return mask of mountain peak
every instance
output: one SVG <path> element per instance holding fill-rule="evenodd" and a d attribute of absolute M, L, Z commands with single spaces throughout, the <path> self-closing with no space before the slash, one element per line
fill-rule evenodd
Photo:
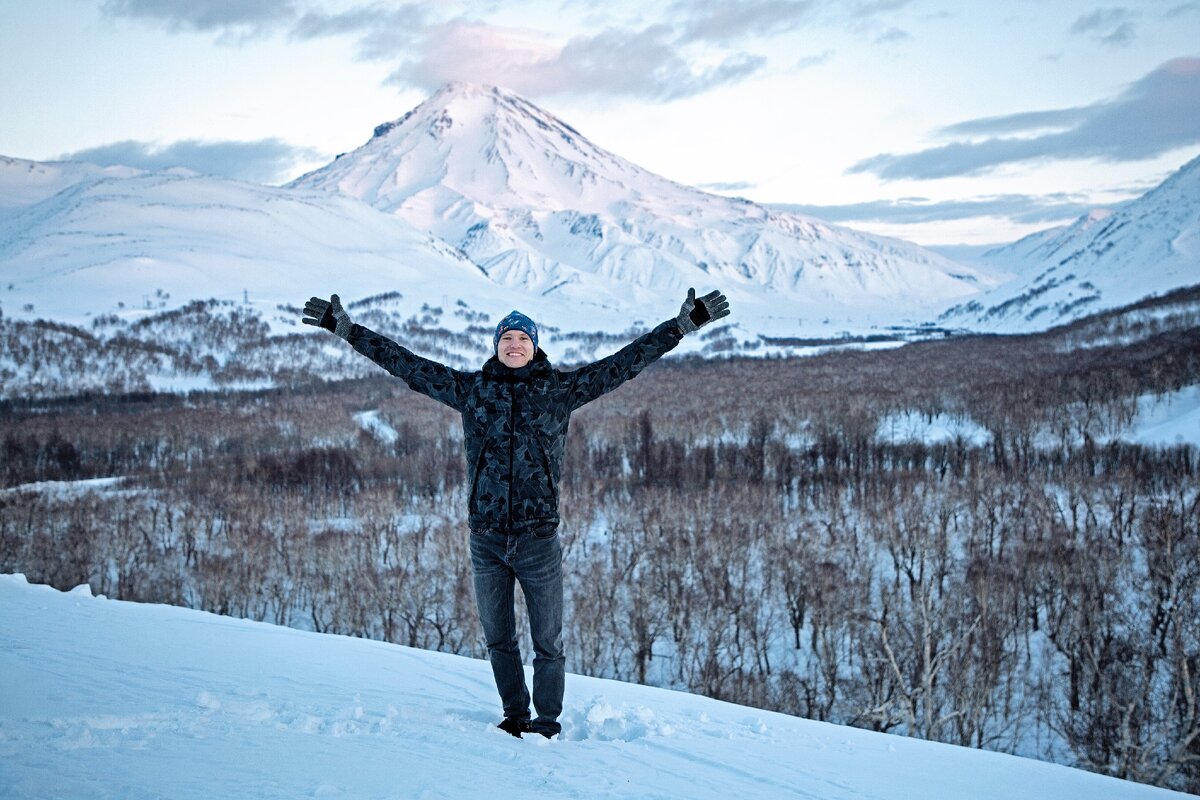
<path fill-rule="evenodd" d="M 416 118 L 436 138 L 441 138 L 451 130 L 478 129 L 483 126 L 493 129 L 499 129 L 494 120 L 503 116 L 519 124 L 530 123 L 545 130 L 560 129 L 569 133 L 571 138 L 582 136 L 573 128 L 514 92 L 494 85 L 454 81 L 445 84 L 433 95 L 398 119 L 383 123 L 375 128 L 373 138 L 382 138 Z"/>
<path fill-rule="evenodd" d="M 338 191 L 398 216 L 451 245 L 495 281 L 514 288 L 623 306 L 641 291 L 648 298 L 698 285 L 746 286 L 752 293 L 763 286 L 821 309 L 831 302 L 888 309 L 914 301 L 931 306 L 977 293 L 992 282 L 989 277 L 908 244 L 840 229 L 812 220 L 775 213 L 753 203 L 709 194 L 659 176 L 594 144 L 567 123 L 511 91 L 486 84 L 450 83 L 399 119 L 378 127 L 372 141 L 291 185 Z"/>
<path fill-rule="evenodd" d="M 426 102 L 435 103 L 446 99 L 444 98 L 490 96 L 516 96 L 511 91 L 505 90 L 495 85 L 460 81 L 451 81 L 442 85 Z"/>
<path fill-rule="evenodd" d="M 400 118 L 377 125 L 369 142 L 357 150 L 339 157 L 334 163 L 293 182 L 292 186 L 334 187 L 389 212 L 415 204 L 414 195 L 437 201 L 439 213 L 460 200 L 475 204 L 551 208 L 574 207 L 585 194 L 594 200 L 583 204 L 590 210 L 606 207 L 633 186 L 669 183 L 592 144 L 573 127 L 509 90 L 486 84 L 451 82 Z"/>

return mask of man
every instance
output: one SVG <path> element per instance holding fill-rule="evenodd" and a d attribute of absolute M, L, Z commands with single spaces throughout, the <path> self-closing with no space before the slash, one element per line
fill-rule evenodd
<path fill-rule="evenodd" d="M 358 351 L 418 391 L 457 410 L 462 416 L 468 471 L 468 513 L 472 567 L 478 612 L 505 718 L 497 727 L 519 738 L 523 732 L 536 732 L 550 739 L 559 733 L 564 690 L 562 550 L 558 541 L 558 490 L 570 413 L 619 386 L 676 346 L 683 336 L 730 313 L 725 295 L 714 291 L 698 299 L 690 288 L 680 313 L 611 355 L 571 372 L 554 369 L 538 344 L 538 328 L 530 318 L 514 310 L 497 325 L 493 339 L 494 354 L 478 372 L 459 371 L 419 356 L 387 338 L 351 321 L 336 294 L 328 301 L 313 296 L 305 306 L 303 322 L 325 328 L 349 342 Z M 535 654 L 532 703 L 538 715 L 533 719 L 516 634 L 514 591 L 518 581 L 525 596 Z"/>

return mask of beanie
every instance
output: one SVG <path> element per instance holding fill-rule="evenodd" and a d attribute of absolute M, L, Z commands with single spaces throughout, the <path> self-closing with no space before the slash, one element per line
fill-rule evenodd
<path fill-rule="evenodd" d="M 493 345 L 494 351 L 498 349 L 498 343 L 503 333 L 509 330 L 518 330 L 527 334 L 531 338 L 535 353 L 538 348 L 538 332 L 537 327 L 533 320 L 518 311 L 513 310 L 497 325 L 494 336 Z"/>

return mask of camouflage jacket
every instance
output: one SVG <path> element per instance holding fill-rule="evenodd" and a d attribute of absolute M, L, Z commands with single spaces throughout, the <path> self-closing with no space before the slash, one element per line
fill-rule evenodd
<path fill-rule="evenodd" d="M 493 355 L 478 372 L 459 371 L 417 355 L 389 339 L 359 325 L 354 325 L 348 340 L 356 350 L 408 384 L 410 388 L 458 410 L 462 417 L 469 482 L 469 524 L 472 531 L 497 530 L 519 532 L 531 529 L 546 529 L 559 523 L 558 494 L 569 416 L 573 411 L 621 385 L 677 345 L 684 333 L 672 318 L 611 355 L 573 371 L 555 370 L 539 348 L 530 364 L 518 369 L 507 368 Z"/>

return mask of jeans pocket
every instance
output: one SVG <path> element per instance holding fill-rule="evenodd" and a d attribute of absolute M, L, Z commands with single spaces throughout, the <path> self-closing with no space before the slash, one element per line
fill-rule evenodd
<path fill-rule="evenodd" d="M 534 528 L 532 532 L 534 537 L 541 540 L 546 540 L 555 538 L 558 534 L 558 526 L 554 524 L 547 524 Z"/>

